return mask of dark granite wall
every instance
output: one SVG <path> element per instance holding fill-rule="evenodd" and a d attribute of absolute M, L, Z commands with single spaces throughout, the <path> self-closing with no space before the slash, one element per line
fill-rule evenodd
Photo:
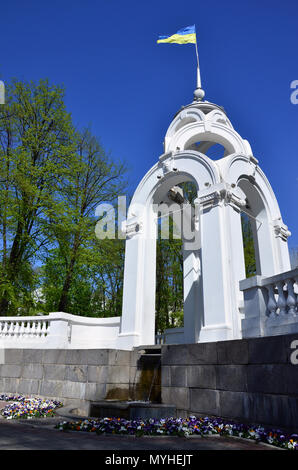
<path fill-rule="evenodd" d="M 186 416 L 191 414 L 217 416 L 249 422 L 298 429 L 298 366 L 291 363 L 290 357 L 293 352 L 291 346 L 292 340 L 298 340 L 298 335 L 281 336 L 185 345 L 161 345 L 161 398 L 163 404 L 177 406 L 177 415 Z M 130 351 L 104 350 L 35 350 L 7 349 L 0 351 L 0 393 L 34 395 L 62 400 L 65 404 L 79 401 L 87 406 L 88 401 L 111 399 L 123 400 L 132 399 L 145 399 L 143 387 L 149 387 L 149 380 L 139 350 Z M 156 374 L 156 389 L 153 395 L 158 396 L 160 382 Z"/>
<path fill-rule="evenodd" d="M 107 397 L 111 398 L 128 399 L 130 391 L 130 379 L 136 369 L 130 366 L 135 353 L 127 351 L 107 350 L 72 350 L 6 349 L 0 365 L 0 393 L 34 395 L 61 400 L 65 403 L 70 403 L 77 400 L 99 400 Z"/>
<path fill-rule="evenodd" d="M 292 341 L 298 339 L 298 335 L 279 336 L 187 345 L 162 345 L 162 402 L 176 406 L 180 415 L 194 414 L 219 416 L 254 423 L 258 423 L 298 429 L 298 365 L 291 364 L 290 357 L 292 352 L 291 345 Z"/>

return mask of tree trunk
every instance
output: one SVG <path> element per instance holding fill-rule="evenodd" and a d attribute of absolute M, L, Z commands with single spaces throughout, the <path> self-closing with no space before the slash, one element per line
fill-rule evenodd
<path fill-rule="evenodd" d="M 66 312 L 68 310 L 69 304 L 69 291 L 71 286 L 73 275 L 75 265 L 77 257 L 77 252 L 79 245 L 78 237 L 76 237 L 76 238 L 71 259 L 63 286 L 58 306 L 58 311 L 62 312 Z"/>
<path fill-rule="evenodd" d="M 8 311 L 9 303 L 6 296 L 5 295 L 5 291 L 0 302 L 0 315 L 2 316 L 6 316 Z"/>

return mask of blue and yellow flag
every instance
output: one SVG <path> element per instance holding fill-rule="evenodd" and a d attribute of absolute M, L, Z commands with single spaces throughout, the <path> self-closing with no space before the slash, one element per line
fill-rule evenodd
<path fill-rule="evenodd" d="M 196 36 L 195 25 L 193 25 L 184 28 L 180 30 L 175 34 L 170 36 L 160 36 L 156 43 L 166 43 L 187 44 L 196 44 Z"/>

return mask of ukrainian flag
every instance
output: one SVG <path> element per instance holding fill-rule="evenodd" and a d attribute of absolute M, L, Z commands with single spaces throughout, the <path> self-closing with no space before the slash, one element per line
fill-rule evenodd
<path fill-rule="evenodd" d="M 166 43 L 187 44 L 196 44 L 196 36 L 195 25 L 193 25 L 184 28 L 180 30 L 175 34 L 170 36 L 160 36 L 156 43 Z"/>

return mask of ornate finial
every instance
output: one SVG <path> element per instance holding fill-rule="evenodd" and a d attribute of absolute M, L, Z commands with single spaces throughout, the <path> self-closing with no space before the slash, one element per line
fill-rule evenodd
<path fill-rule="evenodd" d="M 205 95 L 205 94 L 204 90 L 200 87 L 199 87 L 195 89 L 194 94 L 194 100 L 197 101 L 202 101 L 204 99 Z"/>

